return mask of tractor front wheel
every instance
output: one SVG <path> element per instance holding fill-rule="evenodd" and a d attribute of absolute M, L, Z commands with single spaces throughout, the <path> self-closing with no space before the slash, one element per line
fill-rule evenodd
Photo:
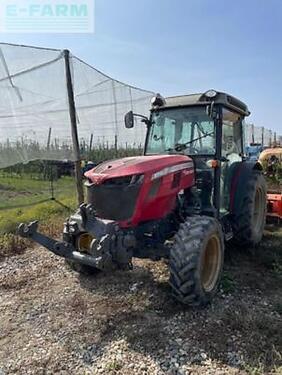
<path fill-rule="evenodd" d="M 217 220 L 206 216 L 190 217 L 180 227 L 174 241 L 170 254 L 170 283 L 173 295 L 177 300 L 184 304 L 195 306 L 203 306 L 210 302 L 217 290 L 223 266 L 224 250 L 224 241 L 221 227 Z"/>

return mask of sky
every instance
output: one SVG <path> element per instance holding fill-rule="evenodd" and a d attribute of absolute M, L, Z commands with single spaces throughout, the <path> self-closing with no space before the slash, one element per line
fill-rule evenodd
<path fill-rule="evenodd" d="M 6 42 L 64 49 L 65 48 L 108 75 L 123 82 L 167 96 L 206 91 L 211 88 L 229 93 L 239 98 L 247 104 L 252 113 L 248 121 L 260 126 L 272 129 L 282 135 L 282 0 L 124 0 L 95 0 L 95 32 L 86 34 L 12 34 L 2 33 L 0 40 Z"/>

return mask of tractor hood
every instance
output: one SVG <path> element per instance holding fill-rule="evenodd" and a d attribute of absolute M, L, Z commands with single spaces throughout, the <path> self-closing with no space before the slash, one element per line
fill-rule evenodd
<path fill-rule="evenodd" d="M 101 184 L 104 180 L 132 175 L 149 174 L 155 174 L 156 172 L 165 173 L 165 172 L 169 173 L 174 170 L 192 168 L 193 166 L 193 162 L 191 158 L 183 155 L 156 155 L 152 156 L 146 156 L 128 157 L 104 162 L 84 174 L 88 179 L 88 181 L 97 184 Z"/>

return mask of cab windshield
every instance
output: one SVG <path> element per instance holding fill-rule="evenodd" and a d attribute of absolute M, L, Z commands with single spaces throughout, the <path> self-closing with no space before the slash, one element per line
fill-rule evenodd
<path fill-rule="evenodd" d="M 215 154 L 215 132 L 214 121 L 207 115 L 205 106 L 201 107 L 186 107 L 167 109 L 152 112 L 151 121 L 151 125 L 148 138 L 146 154 L 183 153 L 189 155 L 211 155 Z"/>

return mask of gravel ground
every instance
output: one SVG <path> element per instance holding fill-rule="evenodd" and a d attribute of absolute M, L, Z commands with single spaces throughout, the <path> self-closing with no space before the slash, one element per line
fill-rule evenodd
<path fill-rule="evenodd" d="M 69 270 L 63 261 L 41 248 L 32 248 L 21 254 L 5 258 L 0 264 L 0 375 L 9 374 L 188 374 L 240 374 L 281 373 L 282 324 L 281 267 L 274 258 L 264 258 L 244 252 L 227 254 L 225 271 L 220 292 L 208 308 L 200 310 L 184 308 L 171 299 L 167 283 L 168 271 L 165 262 L 135 261 L 133 271 L 118 271 L 109 275 L 101 274 L 95 277 L 81 276 Z M 275 248 L 276 253 L 282 249 L 282 238 L 269 234 L 262 250 Z M 273 237 L 276 242 L 273 246 Z"/>

